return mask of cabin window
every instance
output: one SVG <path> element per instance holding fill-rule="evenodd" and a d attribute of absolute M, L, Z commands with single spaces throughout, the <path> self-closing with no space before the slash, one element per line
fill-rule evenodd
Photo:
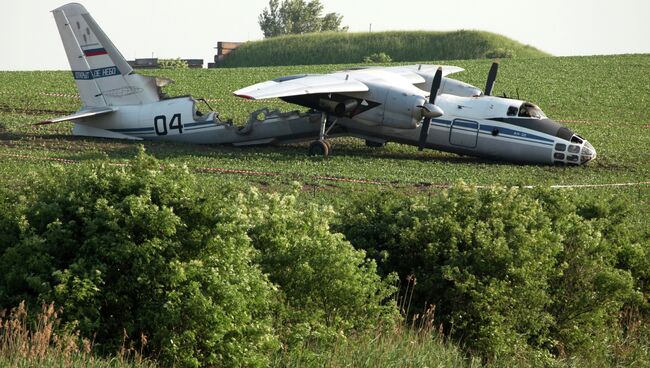
<path fill-rule="evenodd" d="M 508 116 L 517 116 L 519 109 L 515 106 L 511 106 L 508 108 L 507 115 Z"/>

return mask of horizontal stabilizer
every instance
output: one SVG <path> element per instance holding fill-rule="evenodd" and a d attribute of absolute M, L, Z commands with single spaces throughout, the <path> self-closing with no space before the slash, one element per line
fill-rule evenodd
<path fill-rule="evenodd" d="M 76 123 L 73 129 L 73 135 L 78 136 L 94 137 L 114 139 L 134 140 L 138 141 L 143 140 L 142 138 L 135 136 L 128 135 L 120 133 L 94 127 L 84 124 Z"/>
<path fill-rule="evenodd" d="M 101 115 L 107 114 L 115 111 L 115 108 L 107 107 L 89 107 L 81 110 L 75 113 L 70 115 L 48 120 L 35 124 L 33 125 L 43 125 L 62 122 L 71 121 L 82 119 L 90 118 Z"/>

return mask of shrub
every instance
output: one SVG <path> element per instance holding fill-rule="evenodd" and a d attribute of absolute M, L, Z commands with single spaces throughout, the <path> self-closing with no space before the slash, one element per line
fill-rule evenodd
<path fill-rule="evenodd" d="M 179 59 L 181 58 L 176 58 L 174 59 L 159 59 L 158 64 L 159 68 L 164 69 L 186 69 L 189 67 L 188 63 L 184 60 Z"/>
<path fill-rule="evenodd" d="M 414 313 L 421 313 L 421 307 L 429 303 L 435 304 L 437 317 L 449 334 L 489 360 L 523 354 L 541 359 L 540 364 L 550 359 L 551 354 L 588 357 L 601 348 L 600 362 L 606 361 L 607 354 L 612 354 L 611 343 L 618 337 L 617 318 L 624 305 L 639 305 L 643 302 L 634 287 L 634 280 L 629 270 L 621 267 L 615 231 L 603 237 L 603 230 L 623 229 L 616 219 L 625 217 L 611 205 L 605 205 L 608 210 L 600 214 L 573 195 L 557 191 L 526 191 L 498 188 L 480 191 L 461 185 L 432 198 L 389 195 L 373 195 L 349 205 L 343 212 L 337 229 L 343 232 L 354 245 L 367 250 L 369 255 L 377 260 L 382 273 L 397 272 L 402 280 L 414 276 L 417 280 L 412 303 Z"/>
<path fill-rule="evenodd" d="M 392 62 L 392 58 L 387 54 L 383 52 L 379 52 L 381 53 L 374 53 L 370 55 L 363 58 L 363 63 L 390 63 Z"/>
<path fill-rule="evenodd" d="M 384 281 L 377 275 L 375 262 L 366 260 L 364 251 L 357 250 L 340 234 L 330 231 L 330 219 L 336 215 L 331 208 L 312 205 L 301 208 L 296 201 L 296 192 L 290 195 L 274 194 L 262 197 L 254 193 L 247 200 L 246 206 L 253 226 L 249 232 L 254 246 L 259 252 L 256 260 L 273 283 L 278 284 L 284 305 L 279 328 L 292 345 L 321 339 L 326 342 L 350 332 L 376 328 L 379 321 L 388 327 L 397 319 L 397 310 L 392 303 L 385 303 L 394 292 L 394 277 L 389 277 Z"/>
<path fill-rule="evenodd" d="M 44 179 L 42 183 L 33 187 L 36 191 L 33 200 L 27 200 L 16 220 L 22 227 L 16 244 L 6 245 L 0 263 L 1 306 L 11 305 L 24 298 L 33 305 L 43 301 L 54 301 L 65 309 L 65 317 L 77 327 L 83 336 L 94 339 L 99 349 L 113 353 L 120 346 L 123 334 L 133 337 L 147 336 L 153 353 L 169 365 L 190 366 L 223 364 L 230 365 L 265 365 L 269 352 L 277 348 L 277 339 L 273 333 L 270 313 L 275 297 L 274 288 L 252 260 L 254 251 L 247 236 L 247 223 L 238 204 L 227 199 L 208 201 L 200 197 L 190 176 L 180 169 L 171 169 L 161 172 L 157 162 L 141 153 L 130 168 L 118 170 L 101 166 Z"/>
<path fill-rule="evenodd" d="M 511 49 L 501 48 L 495 48 L 497 49 L 492 49 L 486 52 L 485 54 L 485 58 L 491 59 L 504 58 L 512 58 L 515 56 L 515 52 Z"/>
<path fill-rule="evenodd" d="M 303 209 L 297 205 L 294 194 L 261 194 L 253 190 L 244 194 L 226 186 L 205 192 L 185 169 L 170 167 L 160 170 L 160 163 L 142 151 L 130 166 L 122 168 L 99 166 L 61 169 L 57 175 L 44 176 L 18 196 L 0 196 L 0 228 L 6 231 L 0 238 L 0 306 L 13 306 L 26 299 L 31 306 L 52 301 L 65 310 L 64 316 L 67 326 L 94 340 L 97 350 L 112 354 L 121 344 L 125 335 L 135 339 L 145 335 L 149 341 L 145 353 L 160 358 L 164 365 L 193 366 L 264 366 L 282 343 L 330 342 L 346 334 L 393 322 L 396 308 L 383 302 L 394 292 L 392 287 L 377 275 L 375 263 L 329 228 L 330 209 L 314 206 Z"/>

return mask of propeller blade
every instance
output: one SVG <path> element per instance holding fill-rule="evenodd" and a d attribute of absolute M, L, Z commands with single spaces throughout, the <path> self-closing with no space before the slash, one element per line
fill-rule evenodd
<path fill-rule="evenodd" d="M 432 108 L 427 108 L 423 113 L 424 116 L 426 116 L 422 124 L 420 133 L 419 146 L 418 148 L 420 152 L 424 149 L 427 139 L 432 116 Z M 442 79 L 442 69 L 440 66 L 436 72 L 436 73 L 432 82 L 431 91 L 429 99 L 429 104 L 434 105 L 434 106 L 438 91 L 441 85 Z M 439 111 L 436 111 L 436 113 L 443 111 L 438 108 Z M 426 108 L 423 105 L 423 110 Z"/>
<path fill-rule="evenodd" d="M 487 96 L 491 95 L 493 90 L 494 84 L 496 80 L 497 75 L 499 66 L 499 62 L 493 62 L 493 63 L 489 72 L 484 94 Z"/>
<path fill-rule="evenodd" d="M 420 133 L 419 145 L 418 150 L 421 151 L 424 149 L 428 135 L 429 128 L 430 126 L 431 118 L 425 118 L 422 124 L 421 130 Z"/>
<path fill-rule="evenodd" d="M 434 104 L 437 96 L 438 91 L 441 85 L 442 79 L 442 69 L 443 68 L 439 67 L 435 75 L 432 83 L 431 92 L 429 99 L 429 103 Z"/>

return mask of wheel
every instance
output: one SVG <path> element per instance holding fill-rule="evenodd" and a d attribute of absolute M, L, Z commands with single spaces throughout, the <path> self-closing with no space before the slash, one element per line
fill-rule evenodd
<path fill-rule="evenodd" d="M 310 156 L 318 156 L 327 157 L 329 154 L 329 148 L 328 144 L 324 141 L 322 140 L 318 140 L 320 141 L 314 141 L 310 144 L 309 148 L 309 152 L 308 150 Z"/>
<path fill-rule="evenodd" d="M 367 147 L 378 148 L 382 148 L 386 146 L 386 142 L 380 142 L 368 140 L 366 140 L 365 143 Z"/>

